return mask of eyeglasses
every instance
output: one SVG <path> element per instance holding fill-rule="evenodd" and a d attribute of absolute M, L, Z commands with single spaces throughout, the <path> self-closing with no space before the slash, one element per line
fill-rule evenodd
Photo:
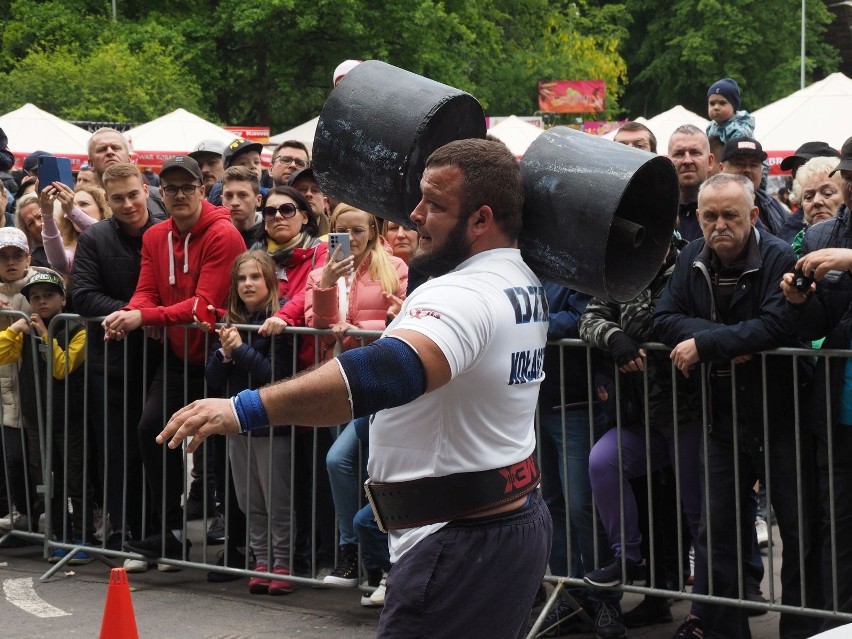
<path fill-rule="evenodd" d="M 263 208 L 262 213 L 265 218 L 270 220 L 275 218 L 277 214 L 280 214 L 282 218 L 288 219 L 294 217 L 299 210 L 293 203 L 284 203 L 277 207 L 269 206 Z"/>
<path fill-rule="evenodd" d="M 290 156 L 279 156 L 273 159 L 272 164 L 282 164 L 286 166 L 291 164 L 295 165 L 299 169 L 303 169 L 307 167 L 307 162 L 299 158 L 295 158 Z"/>
<path fill-rule="evenodd" d="M 165 195 L 171 197 L 175 197 L 179 192 L 188 197 L 194 194 L 201 185 L 199 184 L 185 184 L 187 185 L 175 186 L 163 186 L 162 190 Z"/>
<path fill-rule="evenodd" d="M 352 236 L 360 236 L 366 233 L 368 229 L 361 227 L 354 227 L 350 229 L 336 227 L 334 232 L 339 233 L 347 233 Z"/>

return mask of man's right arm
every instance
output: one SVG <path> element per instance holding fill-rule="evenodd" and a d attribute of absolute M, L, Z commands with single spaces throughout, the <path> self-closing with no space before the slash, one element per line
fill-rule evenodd
<path fill-rule="evenodd" d="M 291 379 L 265 387 L 258 392 L 269 425 L 296 424 L 308 426 L 330 426 L 350 421 L 353 417 L 352 406 L 360 403 L 364 398 L 350 396 L 350 388 L 337 360 L 333 360 L 317 368 Z M 186 438 L 193 437 L 187 452 L 193 452 L 207 436 L 214 434 L 237 434 L 241 429 L 230 400 L 206 399 L 197 401 L 175 413 L 157 438 L 158 444 L 168 442 L 169 448 L 176 448 Z M 422 365 L 425 378 L 425 392 L 429 392 L 447 383 L 451 377 L 451 369 L 444 353 L 434 341 L 418 332 L 407 330 L 396 330 L 390 339 L 398 338 L 410 345 Z M 363 363 L 367 368 L 371 365 L 370 358 L 379 351 L 368 346 L 350 352 L 371 353 Z M 388 403 L 385 407 L 397 404 Z"/>

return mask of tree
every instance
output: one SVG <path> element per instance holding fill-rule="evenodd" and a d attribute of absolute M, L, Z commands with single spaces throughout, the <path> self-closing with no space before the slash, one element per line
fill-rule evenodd
<path fill-rule="evenodd" d="M 625 0 L 635 26 L 623 50 L 631 80 L 625 92 L 624 103 L 631 117 L 652 116 L 679 103 L 701 114 L 706 114 L 706 90 L 715 80 L 731 76 L 739 83 L 743 93 L 743 108 L 753 111 L 798 89 L 801 9 L 797 2 L 793 11 L 789 0 L 725 2 L 716 0 Z M 837 53 L 820 38 L 833 17 L 821 0 L 809 0 L 807 4 L 808 27 L 806 40 L 808 76 L 817 79 L 835 70 L 839 59 Z"/>

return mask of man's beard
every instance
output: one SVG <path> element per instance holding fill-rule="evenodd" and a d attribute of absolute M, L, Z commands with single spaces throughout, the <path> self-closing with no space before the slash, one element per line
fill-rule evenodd
<path fill-rule="evenodd" d="M 467 219 L 462 216 L 448 234 L 444 245 L 439 249 L 434 249 L 428 253 L 415 252 L 409 263 L 410 269 L 429 277 L 439 277 L 453 270 L 470 256 L 471 243 L 466 240 L 465 231 L 467 224 Z"/>

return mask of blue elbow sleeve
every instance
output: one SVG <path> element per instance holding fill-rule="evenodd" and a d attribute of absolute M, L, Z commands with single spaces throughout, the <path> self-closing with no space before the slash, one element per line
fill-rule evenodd
<path fill-rule="evenodd" d="M 380 339 L 369 345 L 343 353 L 337 357 L 338 362 L 348 387 L 353 416 L 357 417 L 372 414 L 380 410 L 407 404 L 426 392 L 426 376 L 424 367 L 416 351 L 406 341 L 390 337 Z"/>

